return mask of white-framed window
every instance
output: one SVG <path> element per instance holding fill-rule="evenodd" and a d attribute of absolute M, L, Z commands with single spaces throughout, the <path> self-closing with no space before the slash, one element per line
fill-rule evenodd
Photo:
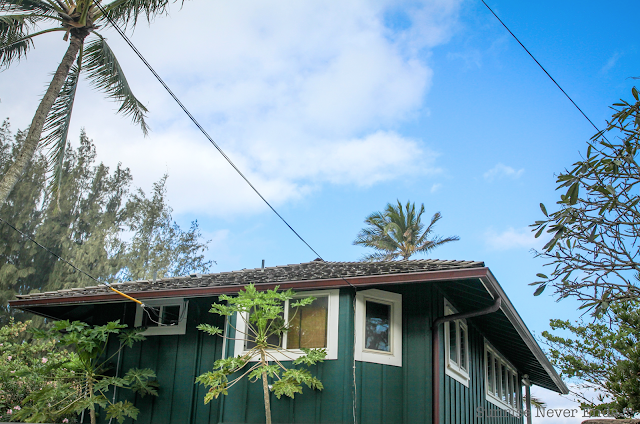
<path fill-rule="evenodd" d="M 469 358 L 468 335 L 468 327 L 465 319 L 459 319 L 444 323 L 444 334 L 446 366 L 445 373 L 449 376 L 467 387 L 469 386 Z M 445 299 L 444 309 L 445 315 L 452 315 L 458 313 L 456 309 Z"/>
<path fill-rule="evenodd" d="M 338 355 L 338 328 L 339 306 L 339 290 L 321 290 L 323 291 L 303 292 L 296 294 L 294 300 L 311 296 L 315 298 L 314 302 L 310 305 L 298 308 L 297 312 L 289 306 L 289 301 L 286 302 L 284 309 L 284 319 L 287 323 L 291 320 L 289 331 L 283 333 L 282 337 L 274 336 L 268 342 L 273 345 L 284 347 L 289 351 L 285 354 L 274 349 L 272 355 L 279 361 L 294 360 L 305 353 L 300 348 L 325 348 L 327 353 L 325 360 L 336 360 Z M 251 339 L 244 336 L 250 333 L 247 328 L 246 318 L 236 317 L 236 334 L 234 344 L 234 351 L 236 355 L 241 355 L 251 349 L 252 345 Z M 252 360 L 259 360 L 256 355 Z"/>
<path fill-rule="evenodd" d="M 509 363 L 502 355 L 485 340 L 485 383 L 487 400 L 493 404 L 503 409 L 508 410 L 517 415 L 521 405 L 522 394 L 518 379 L 518 374 L 514 366 Z"/>
<path fill-rule="evenodd" d="M 165 299 L 149 300 L 143 302 L 149 307 L 144 309 L 139 305 L 137 305 L 134 325 L 137 327 L 148 327 L 143 333 L 145 336 L 162 335 L 181 335 L 186 333 L 186 324 L 188 308 L 188 302 L 182 298 Z"/>
<path fill-rule="evenodd" d="M 390 292 L 374 289 L 361 291 L 356 293 L 355 330 L 355 360 L 397 366 L 402 366 L 402 295 Z"/>

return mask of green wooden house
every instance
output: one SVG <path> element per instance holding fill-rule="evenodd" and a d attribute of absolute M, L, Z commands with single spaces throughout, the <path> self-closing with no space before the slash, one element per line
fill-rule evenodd
<path fill-rule="evenodd" d="M 249 282 L 263 288 L 291 288 L 302 295 L 312 294 L 318 299 L 299 314 L 298 331 L 288 333 L 281 342 L 289 348 L 325 347 L 328 359 L 311 370 L 324 383 L 324 391 L 307 390 L 293 399 L 272 399 L 273 423 L 526 423 L 528 384 L 534 384 L 561 393 L 569 392 L 494 277 L 483 262 L 426 260 L 367 263 L 357 262 L 315 262 L 182 277 L 119 283 L 116 288 L 155 308 L 156 316 L 147 315 L 140 307 L 103 287 L 89 287 L 20 296 L 10 305 L 49 318 L 79 320 L 95 325 L 118 319 L 131 326 L 146 326 L 147 339 L 115 358 L 114 369 L 141 367 L 154 369 L 161 387 L 158 398 L 137 398 L 121 392 L 141 410 L 138 424 L 264 423 L 264 410 L 261 386 L 244 381 L 216 400 L 204 405 L 204 387 L 193 384 L 196 376 L 212 368 L 215 359 L 240 353 L 246 348 L 243 341 L 229 343 L 196 330 L 197 324 L 206 323 L 226 328 L 232 338 L 234 330 L 224 319 L 207 311 L 220 294 L 234 294 Z"/>

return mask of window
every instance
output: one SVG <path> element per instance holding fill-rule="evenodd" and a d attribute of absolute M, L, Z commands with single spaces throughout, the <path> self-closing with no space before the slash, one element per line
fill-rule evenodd
<path fill-rule="evenodd" d="M 147 327 L 143 334 L 146 336 L 161 335 L 180 335 L 186 333 L 186 322 L 188 306 L 188 302 L 181 298 L 177 299 L 168 299 L 150 300 L 143 302 L 150 307 L 144 310 L 138 305 L 136 309 L 135 323 L 135 327 Z"/>
<path fill-rule="evenodd" d="M 468 328 L 465 320 L 456 320 L 444 323 L 446 366 L 446 374 L 457 381 L 468 387 L 469 383 L 469 370 Z M 445 315 L 452 315 L 458 313 L 445 298 Z"/>
<path fill-rule="evenodd" d="M 485 361 L 486 367 L 485 376 L 487 400 L 497 406 L 511 411 L 516 414 L 519 411 L 521 399 L 521 390 L 518 381 L 518 374 L 515 368 L 501 355 L 491 346 L 485 340 Z"/>
<path fill-rule="evenodd" d="M 372 289 L 356 292 L 355 330 L 356 336 L 354 358 L 359 361 L 377 363 L 396 366 L 402 366 L 402 295 L 395 293 Z"/>
<path fill-rule="evenodd" d="M 290 322 L 290 329 L 280 337 L 274 334 L 268 342 L 273 345 L 281 347 L 285 346 L 290 351 L 287 355 L 274 351 L 273 355 L 279 360 L 290 360 L 295 359 L 303 354 L 300 348 L 325 348 L 327 352 L 326 360 L 337 359 L 338 336 L 339 290 L 326 290 L 314 292 L 301 292 L 295 298 L 304 298 L 312 296 L 316 299 L 313 303 L 305 307 L 293 308 L 289 306 L 289 302 L 285 303 L 283 318 L 285 322 Z M 236 326 L 238 333 L 234 344 L 236 355 L 246 352 L 256 345 L 249 339 L 245 340 L 243 336 L 247 331 L 245 319 L 236 319 Z M 256 356 L 253 360 L 259 360 Z"/>

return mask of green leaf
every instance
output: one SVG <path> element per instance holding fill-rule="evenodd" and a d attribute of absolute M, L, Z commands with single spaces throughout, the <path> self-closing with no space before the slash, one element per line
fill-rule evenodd
<path fill-rule="evenodd" d="M 567 193 L 569 197 L 569 204 L 574 206 L 577 202 L 579 191 L 579 184 L 580 183 L 576 182 L 571 187 Z"/>
<path fill-rule="evenodd" d="M 546 208 L 543 203 L 540 203 L 540 208 L 544 214 L 544 215 L 548 217 L 548 214 Z"/>
<path fill-rule="evenodd" d="M 536 289 L 534 293 L 534 296 L 539 296 L 545 290 L 546 286 L 546 284 L 543 284 Z"/>
<path fill-rule="evenodd" d="M 540 278 L 547 279 L 549 278 L 544 274 L 542 273 L 537 273 L 536 276 Z"/>
<path fill-rule="evenodd" d="M 221 335 L 223 332 L 220 328 L 213 326 L 209 324 L 201 324 L 197 326 L 198 329 L 207 333 L 211 335 Z"/>
<path fill-rule="evenodd" d="M 133 420 L 137 419 L 139 413 L 139 409 L 134 406 L 131 402 L 127 401 L 121 401 L 114 404 L 109 405 L 106 409 L 106 418 L 110 419 L 115 418 L 118 422 L 118 423 L 122 424 L 127 417 L 132 418 Z"/>
<path fill-rule="evenodd" d="M 138 393 L 142 398 L 146 395 L 158 396 L 157 390 L 159 385 L 156 381 L 152 381 L 156 376 L 155 372 L 150 369 L 138 369 L 137 368 L 128 370 L 123 380 L 128 384 L 134 393 Z"/>
<path fill-rule="evenodd" d="M 632 94 L 634 98 L 638 101 L 639 99 L 638 90 L 634 87 L 632 87 Z"/>

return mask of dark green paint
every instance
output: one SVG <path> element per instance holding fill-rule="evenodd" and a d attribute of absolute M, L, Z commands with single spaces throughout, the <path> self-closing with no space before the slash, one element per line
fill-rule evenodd
<path fill-rule="evenodd" d="M 161 386 L 158 397 L 141 398 L 124 391 L 118 392 L 118 399 L 131 401 L 141 410 L 137 424 L 165 424 L 264 423 L 262 384 L 249 382 L 245 379 L 229 390 L 229 394 L 204 405 L 205 388 L 194 384 L 194 377 L 212 368 L 214 361 L 222 356 L 222 338 L 205 335 L 194 328 L 203 321 L 223 328 L 224 319 L 207 311 L 216 298 L 196 298 L 189 301 L 186 334 L 177 336 L 153 336 L 123 352 L 120 368 L 139 367 L 154 369 Z M 403 294 L 403 366 L 399 367 L 361 362 L 356 362 L 356 420 L 360 424 L 431 423 L 432 408 L 431 323 L 433 319 L 443 314 L 444 295 L 432 283 L 378 287 L 378 288 Z M 294 400 L 284 397 L 279 400 L 272 395 L 272 417 L 274 423 L 354 423 L 353 394 L 353 289 L 341 289 L 340 296 L 338 360 L 329 360 L 310 369 L 324 383 L 325 391 L 314 391 L 305 387 L 303 395 L 296 395 Z M 485 400 L 484 373 L 484 339 L 473 320 L 469 320 L 470 369 L 471 381 L 469 389 L 444 374 L 444 361 L 441 365 L 441 409 L 442 423 L 497 424 L 523 423 L 523 418 L 483 418 L 476 415 L 478 406 L 490 411 L 502 411 Z M 226 343 L 225 355 L 233 354 L 233 343 Z M 128 309 L 125 320 L 129 324 L 133 324 L 133 314 Z M 235 336 L 230 328 L 229 337 Z M 441 346 L 441 359 L 445 352 Z"/>

